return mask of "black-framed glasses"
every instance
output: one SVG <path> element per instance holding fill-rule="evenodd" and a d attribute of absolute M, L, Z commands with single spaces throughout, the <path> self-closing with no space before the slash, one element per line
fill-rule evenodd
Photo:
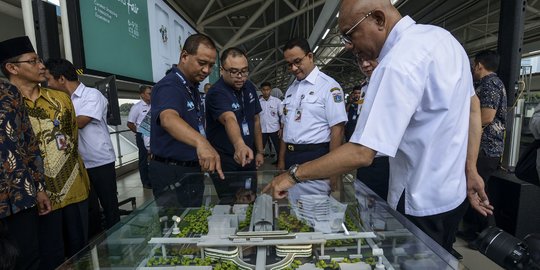
<path fill-rule="evenodd" d="M 224 67 L 222 67 L 223 70 L 229 73 L 231 77 L 239 77 L 237 76 L 243 77 L 247 77 L 249 74 L 249 70 L 239 70 L 231 68 L 232 69 L 227 69 Z"/>
<path fill-rule="evenodd" d="M 32 65 L 35 65 L 39 63 L 41 64 L 43 63 L 43 59 L 39 58 L 32 58 L 34 59 L 19 61 L 14 61 L 9 63 L 28 63 Z"/>
<path fill-rule="evenodd" d="M 292 60 L 294 61 L 290 63 L 286 63 L 287 67 L 290 69 L 291 69 L 293 65 L 297 67 L 298 69 L 302 64 L 303 59 L 310 53 L 306 53 L 303 57 L 295 59 L 296 60 Z"/>
<path fill-rule="evenodd" d="M 364 16 L 357 22 L 347 31 L 343 34 L 341 34 L 340 39 L 343 45 L 352 45 L 352 39 L 351 34 L 354 29 L 363 21 L 371 15 L 374 10 L 373 10 L 369 12 Z"/>

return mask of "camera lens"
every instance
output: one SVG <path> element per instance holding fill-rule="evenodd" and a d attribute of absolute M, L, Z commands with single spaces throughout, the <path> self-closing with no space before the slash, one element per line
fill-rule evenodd
<path fill-rule="evenodd" d="M 489 227 L 480 234 L 477 240 L 479 251 L 496 263 L 506 269 L 522 269 L 523 264 L 529 261 L 529 256 L 526 245 L 516 238 L 496 227 Z"/>

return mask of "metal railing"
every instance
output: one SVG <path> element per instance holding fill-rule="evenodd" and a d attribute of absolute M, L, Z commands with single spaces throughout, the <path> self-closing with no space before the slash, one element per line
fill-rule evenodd
<path fill-rule="evenodd" d="M 116 169 L 130 163 L 138 161 L 138 150 L 135 139 L 135 136 L 131 130 L 125 129 L 119 130 L 119 126 L 109 126 L 109 132 L 115 153 L 116 157 Z"/>

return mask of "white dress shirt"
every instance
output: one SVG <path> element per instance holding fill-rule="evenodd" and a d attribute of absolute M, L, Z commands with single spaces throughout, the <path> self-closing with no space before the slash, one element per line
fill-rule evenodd
<path fill-rule="evenodd" d="M 337 124 L 347 122 L 348 118 L 345 108 L 343 91 L 338 83 L 315 67 L 305 79 L 300 81 L 295 80 L 288 89 L 282 102 L 282 106 L 284 129 L 283 139 L 285 143 L 300 144 L 312 144 L 330 142 L 331 127 Z M 301 111 L 301 119 L 297 121 L 297 110 Z"/>
<path fill-rule="evenodd" d="M 262 97 L 259 99 L 262 110 L 259 115 L 260 117 L 262 133 L 273 133 L 279 131 L 280 127 L 280 118 L 282 113 L 280 110 L 280 106 L 281 100 L 270 95 L 268 100 L 266 100 Z"/>
<path fill-rule="evenodd" d="M 379 64 L 372 74 L 358 123 L 350 141 L 363 145 L 390 157 L 390 178 L 388 202 L 395 210 L 402 192 L 405 197 L 405 213 L 414 216 L 425 216 L 438 214 L 452 210 L 461 204 L 466 196 L 466 187 L 465 166 L 468 140 L 470 101 L 474 92 L 468 57 L 460 43 L 447 30 L 434 26 L 416 24 L 410 17 L 406 16 L 399 21 L 391 31 L 383 47 L 379 57 Z"/>
<path fill-rule="evenodd" d="M 138 130 L 141 123 L 144 119 L 148 112 L 150 112 L 151 106 L 151 104 L 148 104 L 142 100 L 140 100 L 140 101 L 134 104 L 131 108 L 128 116 L 128 120 L 127 121 L 135 124 L 137 128 L 137 132 L 141 132 Z"/>
<path fill-rule="evenodd" d="M 83 128 L 79 130 L 78 136 L 79 138 L 78 148 L 86 168 L 93 168 L 114 162 L 116 158 L 109 132 L 106 120 L 108 102 L 105 96 L 98 90 L 94 88 L 87 87 L 81 82 L 71 97 L 75 110 L 76 116 L 86 116 L 93 119 Z"/>

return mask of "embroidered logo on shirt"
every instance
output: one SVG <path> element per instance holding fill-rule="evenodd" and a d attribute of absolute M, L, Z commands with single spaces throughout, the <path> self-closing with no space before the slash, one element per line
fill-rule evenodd
<path fill-rule="evenodd" d="M 343 100 L 343 98 L 340 92 L 334 92 L 336 93 L 332 93 L 333 97 L 335 103 L 341 103 Z"/>
<path fill-rule="evenodd" d="M 237 103 L 233 103 L 232 106 L 232 110 L 235 111 L 239 110 L 240 109 L 240 105 Z"/>
<path fill-rule="evenodd" d="M 193 102 L 191 101 L 187 101 L 187 105 L 188 111 L 190 111 L 196 108 L 195 107 L 195 106 Z"/>
<path fill-rule="evenodd" d="M 255 101 L 255 99 L 250 91 L 249 96 L 250 101 L 249 102 L 251 103 Z"/>
<path fill-rule="evenodd" d="M 343 102 L 343 97 L 340 90 L 341 90 L 340 88 L 336 87 L 332 88 L 330 90 L 331 94 L 332 92 L 333 98 L 335 103 L 339 103 Z"/>

